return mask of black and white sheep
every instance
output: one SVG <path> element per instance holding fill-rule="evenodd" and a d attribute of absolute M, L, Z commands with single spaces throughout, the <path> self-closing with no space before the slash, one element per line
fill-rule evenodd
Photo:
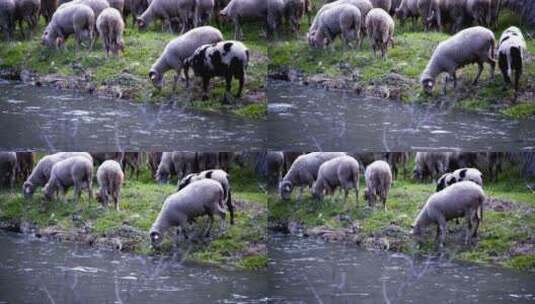
<path fill-rule="evenodd" d="M 190 57 L 200 46 L 207 44 L 216 43 L 223 40 L 223 34 L 217 29 L 210 26 L 203 26 L 191 30 L 169 42 L 160 56 L 152 66 L 149 72 L 149 77 L 155 87 L 161 89 L 164 84 L 164 76 L 167 71 L 172 70 L 176 70 L 176 75 L 173 82 L 173 90 L 176 90 L 176 86 L 186 59 Z"/>
<path fill-rule="evenodd" d="M 367 166 L 365 172 L 365 176 L 366 188 L 364 192 L 364 196 L 367 201 L 369 206 L 373 207 L 378 197 L 381 202 L 382 202 L 385 212 L 387 209 L 386 203 L 391 186 L 392 182 L 392 173 L 390 167 L 387 162 L 381 160 L 377 160 Z"/>
<path fill-rule="evenodd" d="M 143 14 L 136 19 L 137 26 L 141 29 L 145 29 L 153 20 L 158 19 L 163 20 L 165 24 L 167 24 L 170 31 L 180 33 L 187 31 L 193 27 L 195 10 L 196 0 L 153 0 L 148 7 L 143 13 Z M 173 24 L 177 19 L 179 23 L 177 27 Z"/>
<path fill-rule="evenodd" d="M 240 23 L 244 21 L 263 21 L 267 26 L 266 30 L 269 31 L 270 24 L 276 23 L 276 20 L 268 20 L 268 2 L 272 0 L 231 0 L 225 8 L 218 13 L 224 20 L 231 21 L 234 27 L 234 40 L 240 40 L 243 35 L 241 30 Z"/>
<path fill-rule="evenodd" d="M 0 187 L 6 186 L 12 189 L 14 185 L 16 177 L 17 165 L 17 156 L 15 152 L 0 152 Z"/>
<path fill-rule="evenodd" d="M 327 46 L 333 42 L 335 39 L 339 34 L 344 44 L 350 46 L 352 41 L 359 45 L 361 24 L 362 20 L 360 10 L 355 6 L 348 4 L 337 4 L 328 9 L 319 11 L 316 17 L 313 25 L 307 35 L 308 41 L 311 46 L 317 48 L 321 48 Z"/>
<path fill-rule="evenodd" d="M 393 39 L 395 23 L 393 19 L 386 11 L 381 8 L 373 8 L 368 14 L 366 18 L 366 25 L 368 37 L 370 40 L 372 47 L 372 51 L 375 56 L 378 48 L 381 52 L 381 57 L 386 60 L 387 51 L 389 43 L 394 47 L 394 37 Z"/>
<path fill-rule="evenodd" d="M 184 73 L 186 77 L 187 87 L 189 83 L 188 71 L 191 66 L 195 76 L 202 78 L 203 88 L 203 93 L 202 100 L 208 100 L 208 88 L 211 77 L 225 77 L 226 89 L 224 101 L 227 102 L 231 93 L 232 79 L 235 78 L 239 81 L 239 86 L 238 91 L 235 97 L 240 98 L 242 93 L 245 80 L 245 72 L 248 66 L 249 60 L 249 51 L 245 45 L 237 41 L 222 41 L 217 43 L 204 45 L 200 47 L 194 52 L 192 56 L 185 60 L 184 65 Z"/>
<path fill-rule="evenodd" d="M 199 217 L 207 215 L 210 220 L 206 233 L 208 237 L 213 224 L 213 216 L 218 215 L 221 217 L 223 226 L 226 214 L 223 208 L 224 195 L 224 191 L 220 183 L 211 179 L 203 179 L 192 183 L 187 186 L 180 191 L 171 195 L 166 199 L 158 216 L 150 229 L 150 236 L 152 247 L 159 247 L 164 237 L 165 232 L 171 227 L 178 226 L 177 237 L 178 237 L 180 229 L 185 237 L 188 237 L 185 228 L 188 223 L 192 223 Z"/>
<path fill-rule="evenodd" d="M 359 166 L 358 161 L 349 155 L 337 157 L 323 163 L 319 168 L 317 178 L 312 187 L 313 196 L 316 198 L 322 199 L 325 194 L 333 195 L 337 187 L 341 187 L 344 192 L 344 203 L 346 203 L 350 188 L 355 189 L 356 195 L 356 204 L 358 207 L 359 183 Z"/>
<path fill-rule="evenodd" d="M 514 77 L 514 84 L 515 96 L 518 89 L 519 83 L 523 68 L 523 62 L 527 52 L 526 42 L 520 29 L 513 26 L 505 30 L 500 37 L 498 49 L 498 63 L 506 85 L 511 84 L 511 78 Z"/>
<path fill-rule="evenodd" d="M 106 56 L 109 56 L 110 51 L 115 54 L 119 54 L 119 52 L 124 52 L 124 46 L 123 33 L 125 25 L 121 13 L 117 9 L 109 7 L 103 10 L 97 19 L 96 22 L 97 29 L 103 42 L 104 48 L 106 52 Z"/>
<path fill-rule="evenodd" d="M 477 184 L 483 188 L 483 175 L 478 169 L 472 168 L 462 168 L 450 173 L 445 173 L 437 182 L 436 191 L 440 191 L 449 186 L 455 183 L 463 181 L 471 181 Z"/>
<path fill-rule="evenodd" d="M 42 43 L 49 47 L 55 47 L 59 49 L 64 46 L 65 39 L 67 39 L 69 35 L 74 34 L 76 38 L 77 47 L 75 48 L 78 50 L 83 40 L 88 39 L 90 48 L 92 48 L 94 39 L 95 15 L 93 11 L 89 6 L 82 4 L 74 4 L 68 3 L 59 8 L 54 14 L 51 21 L 45 29 L 42 38 Z"/>
<path fill-rule="evenodd" d="M 437 179 L 441 176 L 448 170 L 449 166 L 449 152 L 417 152 L 415 159 L 415 165 L 414 169 L 413 174 L 414 179 L 421 181 L 427 177 L 431 177 L 433 179 Z"/>
<path fill-rule="evenodd" d="M 431 93 L 435 85 L 435 81 L 437 76 L 444 72 L 450 75 L 444 78 L 444 84 L 443 91 L 446 95 L 447 82 L 449 77 L 453 78 L 453 85 L 456 89 L 457 81 L 456 71 L 463 66 L 474 63 L 478 63 L 478 72 L 476 77 L 473 82 L 475 86 L 483 70 L 483 64 L 488 63 L 491 69 L 489 74 L 492 80 L 494 77 L 494 71 L 496 63 L 494 56 L 495 39 L 493 32 L 483 27 L 477 26 L 462 30 L 453 36 L 444 41 L 440 42 L 429 61 L 420 78 L 420 82 L 427 93 Z"/>
<path fill-rule="evenodd" d="M 81 195 L 83 189 L 87 190 L 89 199 L 92 199 L 93 195 L 92 190 L 93 166 L 93 162 L 86 157 L 80 156 L 74 156 L 60 161 L 54 164 L 50 173 L 50 177 L 43 189 L 44 196 L 48 200 L 53 199 L 56 193 L 61 192 L 65 203 L 66 203 L 66 193 L 69 187 L 73 186 L 75 203 L 77 203 Z"/>
<path fill-rule="evenodd" d="M 110 199 L 113 201 L 115 210 L 119 211 L 120 209 L 119 205 L 121 188 L 124 181 L 124 174 L 122 169 L 120 163 L 114 160 L 107 160 L 98 167 L 96 175 L 100 190 L 96 193 L 96 197 L 97 201 L 102 203 L 106 207 Z"/>
<path fill-rule="evenodd" d="M 467 222 L 466 243 L 472 238 L 476 237 L 479 225 L 483 217 L 483 206 L 485 199 L 485 194 L 480 186 L 470 181 L 463 181 L 452 185 L 442 190 L 431 195 L 422 209 L 419 213 L 414 223 L 412 232 L 414 236 L 421 237 L 425 227 L 433 224 L 437 225 L 437 238 L 441 247 L 443 246 L 447 229 L 447 221 L 454 219 L 465 217 Z"/>

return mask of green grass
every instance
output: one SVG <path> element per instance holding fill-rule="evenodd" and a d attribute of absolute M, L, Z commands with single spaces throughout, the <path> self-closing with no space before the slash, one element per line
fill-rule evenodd
<path fill-rule="evenodd" d="M 247 72 L 243 98 L 233 101 L 230 106 L 223 103 L 224 84 L 221 79 L 212 79 L 209 100 L 205 102 L 201 101 L 200 83 L 196 83 L 193 93 L 189 93 L 182 82 L 178 84 L 176 93 L 172 93 L 172 80 L 175 72 L 170 71 L 166 74 L 164 90 L 159 91 L 154 88 L 148 78 L 148 71 L 169 41 L 177 36 L 162 30 L 159 25 L 152 24 L 149 30 L 140 31 L 132 26 L 130 19 L 124 33 L 125 45 L 124 55 L 120 57 L 112 56 L 107 60 L 100 38 L 92 51 L 82 47 L 79 52 L 75 53 L 75 42 L 73 36 L 65 42 L 67 50 L 59 51 L 48 49 L 40 44 L 40 38 L 44 28 L 44 20 L 42 20 L 32 39 L 24 40 L 17 36 L 17 41 L 8 42 L 0 40 L 0 68 L 12 68 L 18 70 L 29 69 L 41 75 L 56 74 L 64 77 L 83 76 L 89 78 L 88 82 L 99 92 L 108 95 L 119 90 L 124 98 L 144 102 L 162 102 L 174 100 L 184 107 L 196 109 L 224 110 L 231 109 L 233 113 L 252 118 L 263 118 L 266 112 L 248 109 L 254 106 L 261 108 L 266 102 L 264 91 L 267 72 L 267 41 L 263 39 L 261 25 L 252 25 L 244 27 L 245 43 L 251 51 L 251 59 Z M 222 31 L 225 38 L 232 39 L 232 33 L 230 26 L 223 26 Z M 238 82 L 233 82 L 233 93 L 237 90 Z M 85 83 L 82 83 L 81 91 L 85 89 Z"/>
<path fill-rule="evenodd" d="M 269 223 L 298 222 L 308 229 L 319 226 L 334 230 L 342 228 L 358 227 L 358 234 L 361 239 L 387 237 L 391 244 L 397 244 L 394 249 L 413 254 L 431 254 L 436 252 L 434 241 L 435 228 L 427 231 L 424 243 L 418 244 L 409 234 L 413 221 L 429 196 L 436 191 L 433 183 L 418 183 L 408 178 L 399 177 L 392 186 L 387 203 L 388 210 L 384 211 L 380 206 L 369 208 L 363 198 L 359 198 L 359 206 L 355 205 L 355 195 L 352 191 L 346 204 L 343 203 L 343 196 L 339 192 L 333 197 L 327 197 L 321 202 L 314 200 L 307 190 L 301 202 L 296 201 L 296 193 L 290 201 L 281 201 L 274 192 L 269 199 Z M 494 263 L 521 270 L 535 271 L 533 256 L 511 256 L 510 251 L 519 241 L 532 239 L 535 228 L 535 214 L 531 208 L 535 208 L 535 195 L 526 188 L 523 179 L 519 177 L 519 171 L 517 167 L 504 171 L 497 183 L 486 182 L 484 188 L 487 196 L 513 203 L 513 209 L 502 212 L 494 211 L 487 207 L 484 212 L 484 218 L 479 230 L 480 234 L 479 239 L 473 247 L 464 245 L 465 224 L 463 219 L 460 226 L 451 221 L 448 226 L 453 232 L 447 234 L 445 250 L 454 258 L 479 263 Z M 401 235 L 389 235 L 388 227 L 392 225 L 399 226 Z M 361 197 L 365 186 L 364 179 L 361 177 Z"/>
<path fill-rule="evenodd" d="M 140 254 L 163 254 L 189 247 L 193 248 L 185 258 L 190 261 L 251 269 L 264 268 L 267 264 L 267 253 L 262 251 L 249 253 L 249 248 L 266 242 L 267 215 L 266 209 L 267 195 L 259 187 L 252 170 L 245 168 L 241 169 L 237 167 L 231 170 L 231 181 L 233 192 L 233 199 L 237 208 L 235 225 L 230 225 L 227 218 L 226 228 L 223 233 L 219 228 L 220 219 L 216 218 L 211 238 L 198 243 L 181 240 L 177 249 L 174 244 L 174 228 L 168 231 L 162 248 L 159 252 L 151 249 L 148 231 L 159 212 L 165 198 L 176 191 L 176 183 L 167 185 L 159 185 L 152 180 L 149 171 L 144 169 L 138 179 L 128 177 L 121 193 L 120 212 L 116 212 L 113 208 L 103 208 L 95 200 L 89 201 L 85 192 L 77 206 L 72 199 L 72 190 L 67 195 L 69 201 L 66 205 L 60 201 L 45 202 L 41 192 L 37 192 L 31 200 L 25 200 L 19 192 L 0 192 L 0 220 L 14 223 L 29 222 L 41 229 L 47 228 L 55 231 L 72 232 L 74 228 L 89 229 L 89 234 L 97 238 L 108 238 L 119 237 L 123 244 L 123 249 Z M 198 234 L 206 228 L 207 219 L 200 219 L 197 223 L 189 226 L 190 235 Z M 20 189 L 18 184 L 16 190 Z"/>

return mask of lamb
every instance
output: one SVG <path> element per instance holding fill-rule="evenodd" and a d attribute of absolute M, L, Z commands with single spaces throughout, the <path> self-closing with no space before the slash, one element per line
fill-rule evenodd
<path fill-rule="evenodd" d="M 419 13 L 417 4 L 418 0 L 402 0 L 399 6 L 395 11 L 395 15 L 400 19 L 402 26 L 403 24 L 407 18 L 411 18 L 413 23 L 413 27 L 414 27 L 416 23 L 416 19 L 419 17 Z"/>
<path fill-rule="evenodd" d="M 214 12 L 214 7 L 215 5 L 214 0 L 196 0 L 195 11 L 195 26 L 201 25 L 205 25 L 212 19 Z"/>
<path fill-rule="evenodd" d="M 374 8 L 381 8 L 387 12 L 390 12 L 392 5 L 392 0 L 371 0 L 371 2 Z"/>
<path fill-rule="evenodd" d="M 232 78 L 238 79 L 239 83 L 238 91 L 235 97 L 240 98 L 242 94 L 245 78 L 245 72 L 248 66 L 250 56 L 249 51 L 243 43 L 236 41 L 222 41 L 217 43 L 204 45 L 200 47 L 194 52 L 192 56 L 185 60 L 184 65 L 184 73 L 186 77 L 186 86 L 189 87 L 189 78 L 188 73 L 191 66 L 196 77 L 202 77 L 203 87 L 203 93 L 202 100 L 208 100 L 208 87 L 211 78 L 219 76 L 225 78 L 226 88 L 223 102 L 227 103 L 231 94 Z"/>
<path fill-rule="evenodd" d="M 526 43 L 522 34 L 519 28 L 513 26 L 505 30 L 500 37 L 498 51 L 498 63 L 506 85 L 511 84 L 511 78 L 514 71 L 514 82 L 515 98 L 518 90 L 520 78 L 522 74 L 523 66 L 523 61 L 527 53 Z"/>
<path fill-rule="evenodd" d="M 234 27 L 234 40 L 240 40 L 243 35 L 240 25 L 240 21 L 246 20 L 257 21 L 264 21 L 266 25 L 273 24 L 275 20 L 268 20 L 268 2 L 272 0 L 231 0 L 228 4 L 219 14 L 224 19 L 232 22 Z M 266 30 L 269 31 L 268 27 Z"/>
<path fill-rule="evenodd" d="M 378 198 L 382 201 L 385 212 L 387 209 L 386 203 L 388 195 L 392 182 L 392 175 L 390 167 L 387 162 L 381 160 L 377 160 L 372 163 L 366 167 L 365 174 L 366 188 L 364 194 L 365 199 L 367 200 L 370 207 L 374 206 L 377 198 Z"/>
<path fill-rule="evenodd" d="M 15 0 L 15 8 L 14 21 L 19 23 L 19 26 L 22 36 L 25 37 L 23 26 L 23 22 L 26 22 L 30 31 L 34 30 L 38 24 L 39 15 L 40 9 L 40 0 Z"/>
<path fill-rule="evenodd" d="M 96 197 L 97 201 L 102 203 L 106 207 L 107 207 L 110 196 L 113 201 L 116 211 L 120 211 L 119 205 L 121 188 L 124 180 L 124 174 L 122 170 L 121 166 L 117 161 L 113 160 L 107 160 L 99 166 L 96 173 L 97 181 L 100 187 L 99 193 L 97 191 Z"/>
<path fill-rule="evenodd" d="M 163 240 L 165 232 L 172 226 L 178 226 L 177 233 L 178 238 L 180 229 L 186 238 L 188 238 L 185 228 L 187 224 L 193 222 L 198 217 L 208 215 L 210 222 L 205 234 L 208 236 L 213 224 L 213 216 L 218 215 L 221 217 L 223 226 L 226 214 L 222 206 L 224 198 L 224 191 L 220 183 L 211 179 L 204 179 L 191 183 L 180 191 L 171 195 L 166 199 L 158 216 L 150 229 L 151 246 L 158 248 Z"/>
<path fill-rule="evenodd" d="M 175 32 L 182 33 L 192 28 L 193 26 L 196 0 L 153 0 L 143 14 L 136 19 L 136 23 L 140 29 L 144 29 L 155 19 L 161 19 L 168 25 L 171 32 Z M 173 20 L 177 19 L 180 21 L 180 29 L 173 28 Z"/>
<path fill-rule="evenodd" d="M 54 15 L 51 22 L 47 26 L 44 31 L 41 43 L 49 47 L 55 47 L 58 49 L 64 46 L 64 42 L 70 34 L 75 33 L 77 45 L 76 50 L 78 50 L 81 43 L 84 38 L 88 37 L 90 41 L 90 48 L 92 48 L 94 39 L 95 15 L 93 11 L 89 6 L 81 4 L 66 4 L 58 9 Z"/>
<path fill-rule="evenodd" d="M 348 4 L 337 4 L 329 9 L 320 11 L 315 19 L 314 28 L 313 26 L 307 35 L 309 44 L 313 47 L 320 48 L 327 46 L 339 35 L 340 35 L 345 45 L 350 45 L 351 41 L 358 43 L 360 39 L 361 17 L 360 10 L 355 6 Z"/>
<path fill-rule="evenodd" d="M 289 24 L 291 31 L 294 33 L 298 32 L 300 28 L 300 21 L 303 17 L 306 11 L 307 7 L 307 0 L 284 0 L 284 16 L 286 20 Z"/>
<path fill-rule="evenodd" d="M 167 183 L 171 175 L 176 175 L 181 178 L 192 172 L 193 172 L 196 161 L 197 160 L 195 152 L 164 152 L 163 154 L 155 176 L 156 180 L 161 183 Z"/>
<path fill-rule="evenodd" d="M 43 189 L 45 199 L 52 200 L 57 192 L 61 191 L 63 197 L 64 203 L 67 203 L 66 197 L 66 193 L 69 187 L 74 186 L 75 190 L 74 195 L 75 203 L 76 205 L 81 195 L 82 189 L 86 188 L 90 201 L 93 197 L 92 188 L 93 162 L 86 157 L 82 156 L 74 156 L 60 161 L 54 164 L 50 173 L 50 177 Z"/>
<path fill-rule="evenodd" d="M 478 63 L 478 72 L 476 77 L 473 82 L 473 86 L 476 84 L 483 70 L 483 64 L 488 63 L 491 69 L 490 74 L 492 80 L 494 77 L 494 71 L 496 62 L 494 58 L 494 54 L 495 40 L 493 32 L 483 27 L 477 26 L 462 30 L 453 36 L 444 41 L 440 42 L 434 52 L 420 78 L 420 82 L 425 92 L 430 94 L 433 90 L 435 84 L 435 80 L 438 75 L 445 72 L 453 79 L 453 87 L 456 88 L 457 83 L 456 70 L 468 64 L 474 63 Z M 446 90 L 448 77 L 444 77 L 443 93 L 446 94 Z"/>
<path fill-rule="evenodd" d="M 231 225 L 234 225 L 234 207 L 232 203 L 232 199 L 230 181 L 230 177 L 228 173 L 224 171 L 219 169 L 213 170 L 207 170 L 197 173 L 192 173 L 188 175 L 181 180 L 178 185 L 178 191 L 182 190 L 188 185 L 199 180 L 206 179 L 211 179 L 216 181 L 220 183 L 223 189 L 224 193 L 224 200 L 227 207 L 229 211 L 230 217 L 230 221 Z"/>
<path fill-rule="evenodd" d="M 149 72 L 149 77 L 153 84 L 157 89 L 161 89 L 164 84 L 164 74 L 168 71 L 172 69 L 176 71 L 176 75 L 173 84 L 173 90 L 174 92 L 185 60 L 191 56 L 200 46 L 213 43 L 216 43 L 223 40 L 223 35 L 219 30 L 210 26 L 204 26 L 193 29 L 169 42 L 160 56 L 152 66 Z"/>
<path fill-rule="evenodd" d="M 455 183 L 463 181 L 470 181 L 475 183 L 482 187 L 483 187 L 483 175 L 478 169 L 472 168 L 461 168 L 451 173 L 447 173 L 442 176 L 437 182 L 436 192 L 440 191 L 449 186 Z"/>
<path fill-rule="evenodd" d="M 30 175 L 24 183 L 22 189 L 25 198 L 28 199 L 32 197 L 34 192 L 38 187 L 43 186 L 47 183 L 51 175 L 53 165 L 62 160 L 72 157 L 77 156 L 81 156 L 86 158 L 92 162 L 92 158 L 90 154 L 85 152 L 61 152 L 49 155 L 48 155 L 40 159 L 36 166 L 33 170 Z"/>
<path fill-rule="evenodd" d="M 54 13 L 57 9 L 58 5 L 58 0 L 41 0 L 40 5 L 40 14 L 45 18 L 45 22 L 47 23 L 51 20 Z"/>
<path fill-rule="evenodd" d="M 319 168 L 321 164 L 329 160 L 337 157 L 347 155 L 342 152 L 313 152 L 299 156 L 294 162 L 282 180 L 279 186 L 279 193 L 282 199 L 289 200 L 294 187 L 300 186 L 300 194 L 298 198 L 300 200 L 305 186 L 311 188 L 317 177 Z"/>
<path fill-rule="evenodd" d="M 0 27 L 3 31 L 6 38 L 8 40 L 12 39 L 15 26 L 15 0 L 0 0 Z"/>
<path fill-rule="evenodd" d="M 341 187 L 344 191 L 344 204 L 346 203 L 349 192 L 349 189 L 354 188 L 356 193 L 356 204 L 358 207 L 359 177 L 359 166 L 358 161 L 348 155 L 337 157 L 323 163 L 319 168 L 317 178 L 312 187 L 312 193 L 315 198 L 322 199 L 324 192 L 327 194 L 333 194 L 337 187 Z"/>
<path fill-rule="evenodd" d="M 123 38 L 124 24 L 121 13 L 116 9 L 111 7 L 104 9 L 97 19 L 96 23 L 99 34 L 103 41 L 104 48 L 106 52 L 106 56 L 109 57 L 110 51 L 116 55 L 120 52 L 124 52 L 124 42 Z"/>
<path fill-rule="evenodd" d="M 386 59 L 386 55 L 389 43 L 391 43 L 392 47 L 394 46 L 394 40 L 393 36 L 395 23 L 391 16 L 384 10 L 380 8 L 373 8 L 368 14 L 366 18 L 366 25 L 368 36 L 371 42 L 374 56 L 376 54 L 376 50 L 380 49 L 383 60 Z"/>
<path fill-rule="evenodd" d="M 485 200 L 485 194 L 480 186 L 470 181 L 463 181 L 452 185 L 442 190 L 431 195 L 417 217 L 412 227 L 412 234 L 417 237 L 421 237 L 425 227 L 431 224 L 437 224 L 437 237 L 441 248 L 444 244 L 445 236 L 447 229 L 447 221 L 458 218 L 465 217 L 467 221 L 467 232 L 465 242 L 468 243 L 471 238 L 477 237 L 477 233 L 479 225 L 483 218 L 483 204 Z"/>
<path fill-rule="evenodd" d="M 16 177 L 17 163 L 17 156 L 15 152 L 0 152 L 0 188 L 7 185 L 11 190 L 14 186 Z"/>
<path fill-rule="evenodd" d="M 492 15 L 491 0 L 466 0 L 466 5 L 467 11 L 472 17 L 476 23 L 476 24 L 484 26 L 491 26 L 491 21 Z"/>
<path fill-rule="evenodd" d="M 417 152 L 415 159 L 415 165 L 413 173 L 413 177 L 417 180 L 422 181 L 428 176 L 434 179 L 438 178 L 446 172 L 449 166 L 449 153 L 445 152 Z"/>

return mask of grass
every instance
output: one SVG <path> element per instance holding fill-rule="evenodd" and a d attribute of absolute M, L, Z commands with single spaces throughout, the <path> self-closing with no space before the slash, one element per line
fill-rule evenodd
<path fill-rule="evenodd" d="M 288 33 L 269 50 L 271 60 L 269 70 L 285 70 L 289 68 L 299 70 L 306 76 L 321 75 L 326 77 L 347 79 L 350 84 L 348 89 L 386 84 L 401 88 L 401 100 L 414 103 L 431 102 L 440 96 L 442 90 L 437 88 L 433 96 L 425 96 L 418 83 L 419 76 L 424 69 L 434 49 L 440 41 L 447 39 L 450 35 L 445 33 L 423 31 L 423 26 L 419 20 L 415 28 L 410 21 L 402 25 L 396 17 L 395 47 L 388 50 L 388 58 L 384 61 L 373 56 L 367 38 L 365 38 L 361 49 L 343 50 L 341 40 L 337 39 L 333 47 L 322 49 L 312 49 L 306 41 L 305 32 L 309 27 L 308 21 L 302 21 L 301 31 L 298 35 Z M 513 90 L 504 90 L 502 77 L 497 67 L 496 80 L 488 82 L 488 66 L 476 88 L 472 87 L 471 80 L 476 76 L 477 65 L 470 65 L 458 71 L 460 88 L 454 93 L 450 87 L 447 98 L 459 101 L 456 107 L 468 110 L 481 110 L 493 108 L 507 109 L 499 112 L 514 119 L 533 117 L 534 104 L 531 95 L 535 78 L 535 60 L 531 59 L 527 62 L 521 82 L 521 90 L 515 106 L 513 101 Z M 519 24 L 518 17 L 505 9 L 501 15 L 495 35 L 498 39 L 503 30 L 509 26 Z M 531 39 L 527 41 L 529 53 L 535 53 L 535 41 Z M 529 28 L 523 28 L 523 32 L 529 32 Z M 437 86 L 441 88 L 441 81 L 437 81 Z M 321 6 L 318 1 L 314 1 L 317 7 Z M 397 77 L 391 78 L 394 73 Z"/>
<path fill-rule="evenodd" d="M 295 195 L 290 201 L 282 201 L 273 193 L 269 199 L 269 223 L 285 223 L 294 222 L 302 224 L 306 230 L 319 226 L 331 230 L 344 228 L 357 227 L 360 240 L 373 240 L 386 237 L 389 241 L 390 248 L 410 254 L 435 254 L 437 250 L 434 243 L 435 228 L 429 230 L 423 243 L 418 244 L 409 234 L 413 221 L 429 196 L 435 191 L 435 185 L 429 182 L 421 183 L 400 176 L 394 183 L 390 192 L 387 203 L 388 210 L 384 211 L 380 206 L 369 208 L 363 198 L 359 198 L 359 205 L 355 207 L 355 193 L 351 193 L 345 206 L 342 200 L 343 196 L 339 193 L 333 197 L 327 197 L 321 202 L 315 201 L 306 190 L 301 202 L 296 201 Z M 484 188 L 488 197 L 512 203 L 513 207 L 502 212 L 495 211 L 489 207 L 485 208 L 483 221 L 479 231 L 479 239 L 473 247 L 464 245 L 465 225 L 462 219 L 460 226 L 450 221 L 448 228 L 453 231 L 447 234 L 445 249 L 450 256 L 456 259 L 479 263 L 493 263 L 520 270 L 535 271 L 535 256 L 526 254 L 512 255 L 510 251 L 523 241 L 533 240 L 535 228 L 535 196 L 525 187 L 525 183 L 519 176 L 519 169 L 515 167 L 507 170 L 496 183 L 486 183 Z M 361 196 L 365 187 L 364 179 L 361 177 Z M 399 227 L 400 232 L 391 232 L 391 226 Z"/>
<path fill-rule="evenodd" d="M 31 200 L 25 200 L 19 192 L 0 192 L 0 221 L 16 223 L 28 222 L 37 226 L 40 230 L 47 229 L 63 232 L 72 232 L 78 229 L 87 230 L 92 238 L 119 238 L 123 244 L 123 250 L 131 251 L 140 254 L 168 254 L 172 252 L 183 252 L 185 248 L 191 248 L 185 256 L 187 260 L 195 262 L 229 266 L 248 269 L 258 269 L 267 266 L 267 258 L 265 250 L 252 251 L 248 249 L 265 244 L 267 221 L 266 210 L 267 196 L 259 187 L 252 171 L 247 168 L 232 168 L 231 173 L 231 182 L 233 189 L 233 199 L 237 206 L 236 223 L 232 226 L 227 222 L 225 232 L 219 229 L 219 221 L 217 217 L 209 240 L 187 242 L 182 238 L 177 248 L 174 244 L 174 228 L 168 231 L 160 252 L 151 249 L 147 233 L 158 214 L 165 198 L 176 191 L 176 184 L 162 185 L 157 184 L 151 179 L 149 170 L 143 169 L 139 179 L 128 178 L 121 193 L 121 211 L 117 212 L 111 208 L 103 208 L 95 201 L 89 201 L 85 193 L 77 206 L 72 201 L 72 191 L 68 192 L 69 203 L 65 205 L 60 201 L 45 202 L 39 190 Z M 197 235 L 206 228 L 207 220 L 201 219 L 188 228 L 190 235 Z"/>
<path fill-rule="evenodd" d="M 100 38 L 92 51 L 82 48 L 76 54 L 74 37 L 66 40 L 66 51 L 58 51 L 46 48 L 39 43 L 45 25 L 42 19 L 31 39 L 24 40 L 19 37 L 17 41 L 8 42 L 0 40 L 0 68 L 11 68 L 19 71 L 26 69 L 33 71 L 40 75 L 54 74 L 64 77 L 78 77 L 87 78 L 87 85 L 106 95 L 116 95 L 119 91 L 123 98 L 144 102 L 164 102 L 172 99 L 184 107 L 203 110 L 220 110 L 231 109 L 233 113 L 251 118 L 263 118 L 267 112 L 262 110 L 266 102 L 264 89 L 267 72 L 267 42 L 263 39 L 261 25 L 244 26 L 245 42 L 251 52 L 251 59 L 247 72 L 244 94 L 241 99 L 233 101 L 231 105 L 222 104 L 225 82 L 221 79 L 212 79 L 208 102 L 201 102 L 200 83 L 196 82 L 193 93 L 188 92 L 183 83 L 179 83 L 176 94 L 172 92 L 172 80 L 175 72 L 169 71 L 166 75 L 164 90 L 159 91 L 154 88 L 148 78 L 148 71 L 169 41 L 177 36 L 161 29 L 160 25 L 152 24 L 149 30 L 141 31 L 133 27 L 130 19 L 124 33 L 125 51 L 123 56 L 107 59 Z M 230 26 L 222 26 L 223 36 L 229 39 L 233 36 Z M 236 79 L 232 84 L 235 93 L 238 85 Z M 81 90 L 85 90 L 85 80 L 83 80 Z"/>

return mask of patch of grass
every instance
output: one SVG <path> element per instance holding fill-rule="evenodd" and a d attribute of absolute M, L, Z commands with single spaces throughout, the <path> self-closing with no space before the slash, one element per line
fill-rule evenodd
<path fill-rule="evenodd" d="M 529 256 L 518 256 L 512 257 L 510 261 L 507 262 L 507 266 L 508 266 L 515 269 L 525 271 L 531 271 L 535 270 L 535 256 L 531 255 L 532 256 L 527 255 Z"/>
<path fill-rule="evenodd" d="M 266 268 L 269 260 L 267 256 L 257 255 L 259 256 L 251 256 L 243 258 L 241 262 L 239 264 L 241 268 L 249 270 L 257 270 Z"/>
<path fill-rule="evenodd" d="M 533 117 L 535 117 L 535 103 L 520 103 L 502 111 L 502 113 L 506 115 L 507 116 L 518 119 L 523 119 Z"/>
<path fill-rule="evenodd" d="M 260 119 L 266 117 L 267 113 L 267 103 L 255 103 L 243 107 L 234 111 L 237 115 L 250 118 L 253 119 Z"/>

